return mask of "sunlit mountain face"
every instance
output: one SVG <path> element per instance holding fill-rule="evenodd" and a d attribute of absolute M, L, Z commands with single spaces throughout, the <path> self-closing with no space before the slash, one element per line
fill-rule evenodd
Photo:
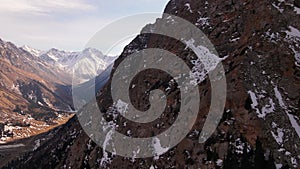
<path fill-rule="evenodd" d="M 0 40 L 0 50 L 1 54 L 0 61 L 1 66 L 0 77 L 0 86 L 1 90 L 0 95 L 0 125 L 1 123 L 0 142 L 3 144 L 12 141 L 30 137 L 47 131 L 66 122 L 69 118 L 73 116 L 74 110 L 71 93 L 72 77 L 73 68 L 78 61 L 84 57 L 87 61 L 83 67 L 89 67 L 97 65 L 96 71 L 92 72 L 85 71 L 81 73 L 86 75 L 87 79 L 80 79 L 80 81 L 85 82 L 96 76 L 106 69 L 107 66 L 112 63 L 115 57 L 109 57 L 105 56 L 99 51 L 95 49 L 87 49 L 81 52 L 71 52 L 61 51 L 57 49 L 51 49 L 48 51 L 43 51 L 24 46 L 20 48 L 11 43 Z"/>

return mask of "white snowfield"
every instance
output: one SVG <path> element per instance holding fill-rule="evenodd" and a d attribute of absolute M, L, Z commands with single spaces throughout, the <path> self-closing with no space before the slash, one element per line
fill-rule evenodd
<path fill-rule="evenodd" d="M 79 82 L 81 83 L 85 82 L 95 77 L 105 70 L 117 57 L 111 56 L 107 56 L 103 55 L 101 51 L 93 48 L 88 48 L 80 52 L 61 51 L 53 48 L 47 51 L 43 51 L 32 48 L 28 46 L 23 46 L 22 49 L 28 52 L 34 56 L 41 58 L 46 63 L 67 73 L 72 75 L 75 67 L 78 71 L 75 73 L 80 77 Z M 80 74 L 77 72 L 80 71 Z"/>

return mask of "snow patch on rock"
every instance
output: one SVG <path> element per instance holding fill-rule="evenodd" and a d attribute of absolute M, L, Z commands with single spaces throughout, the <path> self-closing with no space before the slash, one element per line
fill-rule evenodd
<path fill-rule="evenodd" d="M 203 46 L 195 46 L 195 41 L 194 39 L 190 39 L 190 40 L 183 41 L 186 43 L 187 47 L 188 48 L 192 49 L 194 51 L 198 58 L 195 60 L 191 60 L 191 62 L 194 66 L 192 69 L 191 73 L 190 71 L 190 78 L 191 76 L 193 80 L 192 80 L 191 84 L 196 85 L 203 81 L 207 76 L 208 73 L 216 68 L 216 66 L 223 60 L 216 55 L 212 53 L 211 53 L 209 49 Z"/>
<path fill-rule="evenodd" d="M 271 131 L 271 133 L 276 142 L 280 145 L 282 145 L 284 142 L 284 129 L 280 128 L 279 128 L 277 124 L 273 122 L 272 124 L 272 128 L 276 130 L 275 131 Z"/>
<path fill-rule="evenodd" d="M 187 7 L 187 9 L 190 13 L 194 13 L 193 12 L 189 3 L 187 3 L 183 6 Z"/>
<path fill-rule="evenodd" d="M 154 155 L 155 153 L 154 159 L 157 160 L 159 159 L 159 156 L 167 152 L 170 148 L 168 147 L 162 147 L 161 143 L 160 142 L 159 138 L 155 137 L 156 138 L 153 138 L 152 142 L 152 146 L 154 150 Z"/>
<path fill-rule="evenodd" d="M 280 106 L 284 109 L 287 115 L 292 126 L 295 130 L 299 138 L 300 138 L 300 126 L 297 121 L 296 118 L 298 118 L 288 112 L 286 105 L 284 104 L 282 96 L 278 89 L 277 85 L 274 89 L 275 95 L 278 101 Z"/>

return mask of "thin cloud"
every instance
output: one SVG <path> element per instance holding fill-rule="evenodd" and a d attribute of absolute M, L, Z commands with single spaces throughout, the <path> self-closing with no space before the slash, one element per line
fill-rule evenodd
<path fill-rule="evenodd" d="M 55 12 L 60 12 L 79 11 L 83 11 L 94 10 L 95 8 L 96 7 L 91 4 L 87 3 L 87 1 L 79 0 L 43 0 L 13 0 L 15 1 L 7 0 L 0 0 L 1 6 L 0 4 L 0 9 L 1 13 L 7 12 L 18 13 L 22 13 L 41 14 L 45 14 Z"/>
<path fill-rule="evenodd" d="M 124 0 L 126 1 L 118 0 L 36 0 L 0 0 L 0 23 L 2 23 L 0 29 L 0 39 L 12 42 L 19 46 L 25 45 L 44 50 L 49 49 L 53 47 L 65 50 L 71 50 L 75 51 L 83 49 L 88 40 L 98 31 L 104 26 L 118 18 L 138 13 L 151 12 L 162 12 L 168 0 Z M 141 29 L 137 29 L 138 34 Z M 102 37 L 106 39 L 110 37 Z M 122 50 L 122 46 L 118 49 Z"/>

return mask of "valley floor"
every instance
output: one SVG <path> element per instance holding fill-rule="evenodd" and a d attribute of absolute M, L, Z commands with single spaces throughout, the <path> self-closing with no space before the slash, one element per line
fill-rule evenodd
<path fill-rule="evenodd" d="M 71 115 L 64 116 L 55 121 L 57 123 L 54 125 L 46 125 L 38 130 L 35 135 L 29 137 L 25 137 L 19 136 L 20 137 L 9 138 L 5 139 L 5 141 L 2 140 L 0 143 L 0 168 L 4 167 L 7 164 L 12 160 L 15 159 L 28 152 L 36 150 L 38 147 L 51 138 L 51 134 L 45 134 L 56 128 L 57 128 L 69 121 L 75 114 L 69 114 Z M 25 129 L 25 128 L 22 130 L 18 130 L 19 134 L 25 131 L 29 131 L 31 129 Z"/>
<path fill-rule="evenodd" d="M 15 141 L 17 140 L 26 138 L 31 137 L 35 135 L 41 134 L 47 132 L 52 129 L 66 123 L 68 120 L 74 116 L 74 114 L 65 114 L 63 115 L 62 115 L 58 118 L 54 120 L 53 121 L 53 125 L 50 125 L 45 122 L 38 121 L 34 120 L 29 123 L 31 125 L 28 127 L 10 126 L 6 126 L 5 128 L 13 133 L 13 137 L 4 137 L 6 136 L 0 137 L 0 145 Z"/>

